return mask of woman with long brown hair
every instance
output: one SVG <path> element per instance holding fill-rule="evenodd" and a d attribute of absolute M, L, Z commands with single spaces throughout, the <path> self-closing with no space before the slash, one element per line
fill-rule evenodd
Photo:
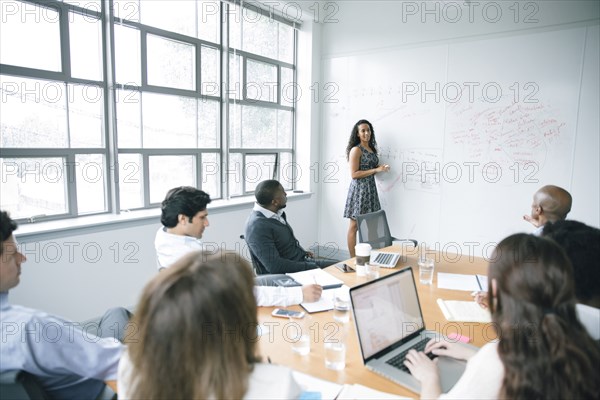
<path fill-rule="evenodd" d="M 488 302 L 499 341 L 484 345 L 476 354 L 458 343 L 442 341 L 428 343 L 424 352 L 468 360 L 466 371 L 450 392 L 441 396 L 437 365 L 423 353 L 409 352 L 405 363 L 415 378 L 421 382 L 421 398 L 434 398 L 439 396 L 445 398 L 571 399 L 600 398 L 600 384 L 597 378 L 597 372 L 600 366 L 600 350 L 597 344 L 588 334 L 576 316 L 572 267 L 562 249 L 554 241 L 525 234 L 517 234 L 505 238 L 496 248 L 488 269 L 489 281 Z"/>
<path fill-rule="evenodd" d="M 301 392 L 288 368 L 260 363 L 257 351 L 257 307 L 253 292 L 254 282 L 250 266 L 242 257 L 222 254 L 210 255 L 200 252 L 195 252 L 186 256 L 159 274 L 146 285 L 133 321 L 137 333 L 130 338 L 128 350 L 124 355 L 119 366 L 118 390 L 119 398 L 160 399 L 186 399 L 297 398 Z"/>

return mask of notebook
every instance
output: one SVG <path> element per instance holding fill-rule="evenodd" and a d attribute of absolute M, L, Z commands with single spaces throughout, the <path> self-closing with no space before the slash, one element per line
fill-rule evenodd
<path fill-rule="evenodd" d="M 272 286 L 295 287 L 310 284 L 318 284 L 322 286 L 324 290 L 339 288 L 344 284 L 341 280 L 319 268 L 315 268 L 315 269 L 293 273 L 268 275 L 263 275 L 259 276 L 261 283 L 257 283 L 260 285 L 267 286 Z"/>
<path fill-rule="evenodd" d="M 332 289 L 341 287 L 344 283 L 339 279 L 325 271 L 319 268 L 314 269 L 291 273 L 287 273 L 286 276 L 292 279 L 301 285 L 314 284 L 321 285 L 323 289 Z"/>
<path fill-rule="evenodd" d="M 445 317 L 449 321 L 479 322 L 486 323 L 491 322 L 491 315 L 489 310 L 484 309 L 474 301 L 457 301 L 437 299 L 437 303 Z"/>
<path fill-rule="evenodd" d="M 376 251 L 372 251 L 370 257 L 369 263 L 374 265 L 378 265 L 385 268 L 395 268 L 397 263 L 400 258 L 400 253 L 392 252 Z"/>
<path fill-rule="evenodd" d="M 349 289 L 353 313 L 364 365 L 369 369 L 391 380 L 416 392 L 420 392 L 420 384 L 403 365 L 403 354 L 417 345 L 423 346 L 432 338 L 442 336 L 434 331 L 426 331 L 414 279 L 412 269 L 408 267 L 397 272 Z M 440 356 L 438 363 L 442 388 L 444 392 L 452 388 L 464 371 L 466 362 Z"/>

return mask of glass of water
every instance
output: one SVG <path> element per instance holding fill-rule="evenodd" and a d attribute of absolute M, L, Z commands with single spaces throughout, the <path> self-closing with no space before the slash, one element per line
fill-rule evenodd
<path fill-rule="evenodd" d="M 344 291 L 338 291 L 335 296 L 334 300 L 333 319 L 339 322 L 344 323 L 349 322 L 350 310 L 350 302 L 347 291 L 343 292 Z"/>
<path fill-rule="evenodd" d="M 380 269 L 379 265 L 371 264 L 372 263 L 367 263 L 366 265 L 366 269 L 367 279 L 370 280 L 378 279 L 380 275 Z"/>
<path fill-rule="evenodd" d="M 346 341 L 348 333 L 348 324 L 329 323 L 325 325 L 324 332 L 325 367 L 329 369 L 339 371 L 344 369 L 346 364 Z"/>
<path fill-rule="evenodd" d="M 430 258 L 422 257 L 418 260 L 419 272 L 419 279 L 421 284 L 427 285 L 431 285 L 433 281 L 434 267 L 434 260 Z"/>
<path fill-rule="evenodd" d="M 308 320 L 309 317 L 305 317 L 304 319 L 296 320 L 290 318 L 289 324 L 293 325 L 286 328 L 286 332 L 289 332 L 291 336 L 289 339 L 292 344 L 292 351 L 297 354 L 302 356 L 310 354 L 310 328 Z"/>
<path fill-rule="evenodd" d="M 344 341 L 337 341 L 333 340 L 331 341 L 327 341 L 324 343 L 325 355 L 325 364 L 326 368 L 338 371 L 345 369 L 346 349 L 346 345 Z"/>

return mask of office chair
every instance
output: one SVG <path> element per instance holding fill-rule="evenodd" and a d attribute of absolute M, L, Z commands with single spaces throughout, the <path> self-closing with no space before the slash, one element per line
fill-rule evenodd
<path fill-rule="evenodd" d="M 24 399 L 29 400 L 47 400 L 49 398 L 41 386 L 36 379 L 35 376 L 27 372 L 20 370 L 10 370 L 0 373 L 0 399 L 7 400 L 20 400 Z"/>
<path fill-rule="evenodd" d="M 251 257 L 251 261 L 253 268 L 255 276 L 263 275 L 269 273 L 252 251 L 249 245 L 246 240 L 246 242 Z M 245 235 L 241 233 L 240 238 L 241 239 L 245 241 Z"/>
<path fill-rule="evenodd" d="M 22 370 L 10 370 L 0 373 L 0 399 L 5 400 L 49 400 L 50 396 L 46 393 L 34 375 Z M 115 392 L 106 384 L 95 400 L 116 400 L 117 396 Z"/>
<path fill-rule="evenodd" d="M 248 249 L 250 253 L 253 268 L 255 277 L 255 286 L 279 286 L 279 281 L 288 278 L 285 274 L 269 274 L 262 264 L 254 254 L 248 245 Z M 244 234 L 240 235 L 240 239 L 246 240 Z"/>
<path fill-rule="evenodd" d="M 379 249 L 384 247 L 391 246 L 393 241 L 400 241 L 411 242 L 416 247 L 419 243 L 413 239 L 400 239 L 396 238 L 391 235 L 385 211 L 384 210 L 380 210 L 371 213 L 363 214 L 357 216 L 357 220 L 359 239 L 359 243 L 369 243 L 373 249 Z"/>

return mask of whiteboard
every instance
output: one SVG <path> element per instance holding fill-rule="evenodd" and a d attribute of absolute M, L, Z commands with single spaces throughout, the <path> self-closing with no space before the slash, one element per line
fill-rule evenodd
<path fill-rule="evenodd" d="M 578 166 L 582 171 L 573 171 L 576 137 L 578 147 L 597 141 L 598 132 L 586 132 L 577 137 L 578 121 L 580 93 L 587 83 L 582 81 L 584 56 L 598 59 L 598 46 L 586 47 L 586 31 L 593 28 L 582 27 L 414 48 L 399 48 L 383 52 L 336 57 L 323 61 L 324 81 L 337 84 L 337 101 L 323 104 L 323 162 L 337 165 L 339 178 L 321 182 L 323 214 L 320 237 L 326 241 L 337 241 L 344 248 L 347 223 L 340 223 L 350 178 L 345 151 L 351 128 L 358 119 L 365 118 L 373 123 L 382 162 L 392 165 L 390 173 L 376 175 L 382 207 L 386 212 L 394 235 L 413 238 L 449 252 L 474 253 L 479 256 L 489 251 L 488 243 L 496 243 L 510 233 L 533 230 L 532 226 L 522 220 L 522 215 L 529 213 L 532 195 L 541 185 L 554 184 L 572 191 L 572 177 L 579 172 L 590 174 L 585 164 Z M 593 174 L 597 186 L 599 179 L 597 169 Z M 575 199 L 586 194 L 572 192 Z M 599 117 L 588 113 L 586 119 Z"/>

